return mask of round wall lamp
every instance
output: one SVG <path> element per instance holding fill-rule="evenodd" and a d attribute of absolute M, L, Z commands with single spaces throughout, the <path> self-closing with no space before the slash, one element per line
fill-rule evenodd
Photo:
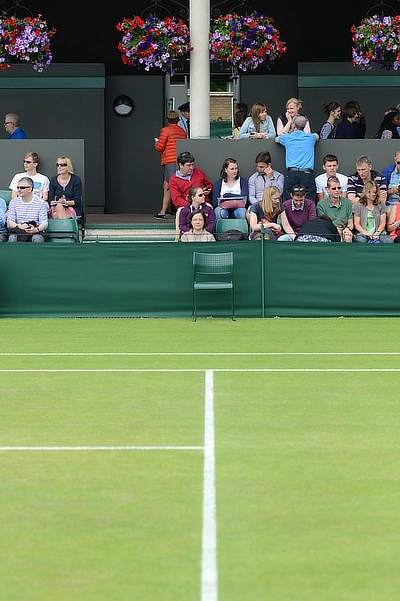
<path fill-rule="evenodd" d="M 119 95 L 114 99 L 113 104 L 113 110 L 117 115 L 125 117 L 129 115 L 133 112 L 134 106 L 134 102 L 129 96 L 125 95 Z"/>

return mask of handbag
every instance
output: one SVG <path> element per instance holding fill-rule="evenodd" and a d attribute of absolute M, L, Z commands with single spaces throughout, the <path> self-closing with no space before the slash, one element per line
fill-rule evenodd
<path fill-rule="evenodd" d="M 244 208 L 245 208 L 246 205 L 245 200 L 241 199 L 237 199 L 231 198 L 233 199 L 223 200 L 222 201 L 218 203 L 221 207 L 227 210 L 231 209 Z"/>
<path fill-rule="evenodd" d="M 11 234 L 12 233 L 17 235 L 17 241 L 20 242 L 27 242 L 31 240 L 32 236 L 32 234 L 27 233 L 25 229 L 21 228 L 17 225 L 17 226 L 9 230 Z M 27 221 L 26 223 L 35 227 L 37 227 L 37 222 L 35 221 Z"/>

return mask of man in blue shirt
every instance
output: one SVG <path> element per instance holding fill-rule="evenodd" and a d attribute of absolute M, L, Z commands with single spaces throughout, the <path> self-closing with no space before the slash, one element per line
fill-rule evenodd
<path fill-rule="evenodd" d="M 294 130 L 290 133 L 279 134 L 274 141 L 284 146 L 286 150 L 286 166 L 287 172 L 285 177 L 284 194 L 284 200 L 289 199 L 291 191 L 295 185 L 301 185 L 306 188 L 306 197 L 316 202 L 316 190 L 315 181 L 313 173 L 314 167 L 315 145 L 319 138 L 318 133 L 305 133 L 304 129 L 307 123 L 307 119 L 304 116 L 298 115 L 294 118 Z"/>
<path fill-rule="evenodd" d="M 9 139 L 28 139 L 26 134 L 19 124 L 19 115 L 15 113 L 9 113 L 5 115 L 4 126 L 6 131 L 9 135 Z"/>

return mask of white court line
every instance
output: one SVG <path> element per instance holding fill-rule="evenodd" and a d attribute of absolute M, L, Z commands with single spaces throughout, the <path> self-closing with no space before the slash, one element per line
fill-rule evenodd
<path fill-rule="evenodd" d="M 201 581 L 201 601 L 218 601 L 217 574 L 217 543 L 216 520 L 215 463 L 214 409 L 214 396 L 213 371 L 207 369 L 205 377 L 205 415 L 204 438 L 204 466 L 203 489 L 203 519 L 202 542 Z"/>
<path fill-rule="evenodd" d="M 0 452 L 3 451 L 103 451 L 150 450 L 186 450 L 204 450 L 204 446 L 4 446 L 0 448 Z"/>
<path fill-rule="evenodd" d="M 37 352 L 23 353 L 19 352 L 11 353 L 13 352 L 1 353 L 0 351 L 0 356 L 8 357 L 19 356 L 72 356 L 136 356 L 155 356 L 159 357 L 170 356 L 336 356 L 357 356 L 395 355 L 400 355 L 400 352 Z"/>
<path fill-rule="evenodd" d="M 0 373 L 68 373 L 123 373 L 202 373 L 206 370 L 202 368 L 185 369 L 176 368 L 172 369 L 0 369 Z M 213 368 L 213 372 L 247 372 L 251 373 L 256 372 L 305 372 L 303 373 L 334 372 L 342 373 L 349 372 L 399 372 L 400 368 Z"/>

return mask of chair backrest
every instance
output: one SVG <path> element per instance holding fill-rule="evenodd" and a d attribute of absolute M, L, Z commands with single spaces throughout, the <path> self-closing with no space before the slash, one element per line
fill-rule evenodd
<path fill-rule="evenodd" d="M 194 252 L 193 257 L 194 275 L 233 275 L 233 252 L 221 253 L 206 253 Z"/>
<path fill-rule="evenodd" d="M 221 233 L 231 229 L 235 229 L 240 231 L 248 235 L 249 233 L 249 228 L 247 220 L 244 218 L 240 219 L 230 218 L 225 219 L 219 218 L 221 219 L 217 219 L 215 230 L 216 233 Z"/>
<path fill-rule="evenodd" d="M 1 189 L 0 192 L 0 198 L 3 198 L 6 203 L 7 207 L 12 197 L 12 190 L 8 189 Z"/>
<path fill-rule="evenodd" d="M 46 236 L 46 241 L 62 241 L 79 242 L 79 230 L 77 220 L 73 218 L 67 219 L 58 219 L 50 218 L 48 220 L 48 224 Z"/>

